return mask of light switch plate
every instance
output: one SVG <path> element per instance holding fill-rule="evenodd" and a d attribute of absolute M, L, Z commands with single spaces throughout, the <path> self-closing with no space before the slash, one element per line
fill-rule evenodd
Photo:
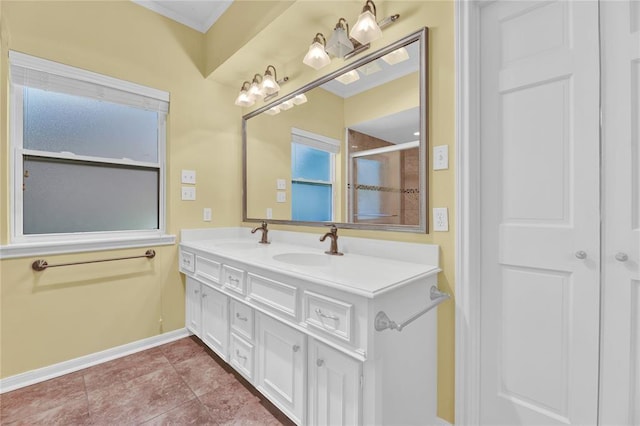
<path fill-rule="evenodd" d="M 182 170 L 181 175 L 181 183 L 186 184 L 196 184 L 196 171 L 192 170 Z"/>
<path fill-rule="evenodd" d="M 277 179 L 277 189 L 280 190 L 286 190 L 286 180 L 284 179 Z"/>
<path fill-rule="evenodd" d="M 190 200 L 188 201 L 196 200 L 196 188 L 194 187 L 183 187 L 185 186 L 181 187 L 181 199 L 184 200 Z"/>
<path fill-rule="evenodd" d="M 433 170 L 443 170 L 448 169 L 448 145 L 442 145 L 440 146 L 435 146 L 433 150 L 434 159 L 433 162 Z"/>
<path fill-rule="evenodd" d="M 208 222 L 210 222 L 212 219 L 212 209 L 210 208 L 204 208 L 203 211 L 203 221 Z"/>
<path fill-rule="evenodd" d="M 434 226 L 433 230 L 437 232 L 446 232 L 449 230 L 448 219 L 448 208 L 433 208 L 433 226 Z"/>
<path fill-rule="evenodd" d="M 278 191 L 277 194 L 277 200 L 275 200 L 279 203 L 283 203 L 286 202 L 286 192 L 282 191 Z"/>

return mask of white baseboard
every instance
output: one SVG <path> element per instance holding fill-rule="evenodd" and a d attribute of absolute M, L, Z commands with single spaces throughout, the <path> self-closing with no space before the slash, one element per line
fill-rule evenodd
<path fill-rule="evenodd" d="M 452 424 L 445 420 L 439 417 L 436 417 L 435 421 L 434 426 L 452 426 Z"/>
<path fill-rule="evenodd" d="M 183 328 L 112 348 L 52 365 L 5 378 L 0 380 L 0 394 L 14 390 L 51 379 L 105 362 L 174 341 L 188 336 L 192 334 L 185 328 Z"/>

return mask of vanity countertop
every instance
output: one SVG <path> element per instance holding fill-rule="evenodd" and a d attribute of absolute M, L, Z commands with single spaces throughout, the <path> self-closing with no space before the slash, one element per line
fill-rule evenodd
<path fill-rule="evenodd" d="M 189 230 L 183 237 L 179 247 L 188 250 L 208 254 L 293 277 L 297 277 L 329 287 L 371 298 L 415 280 L 428 277 L 436 274 L 441 270 L 437 265 L 437 246 L 413 243 L 388 242 L 377 240 L 367 240 L 360 238 L 340 237 L 339 242 L 344 244 L 344 256 L 329 255 L 324 253 L 328 246 L 328 241 L 316 243 L 317 248 L 308 244 L 319 237 L 309 233 L 296 244 L 294 234 L 303 234 L 283 231 L 270 231 L 270 236 L 281 232 L 280 241 L 276 238 L 269 244 L 258 244 L 258 235 L 251 235 L 247 228 L 240 228 L 238 232 L 220 232 L 209 235 L 199 235 Z M 358 253 L 359 248 L 373 246 L 380 256 Z M 403 250 L 407 251 L 409 260 L 401 260 Z M 426 255 L 421 256 L 416 251 L 423 250 Z M 243 235 L 246 229 L 247 238 Z"/>

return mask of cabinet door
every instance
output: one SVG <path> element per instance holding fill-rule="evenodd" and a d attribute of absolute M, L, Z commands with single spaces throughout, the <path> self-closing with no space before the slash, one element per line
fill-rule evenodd
<path fill-rule="evenodd" d="M 221 293 L 206 285 L 202 285 L 202 339 L 214 352 L 227 361 L 228 336 L 228 297 Z"/>
<path fill-rule="evenodd" d="M 187 277 L 186 284 L 186 304 L 185 308 L 186 314 L 186 327 L 199 338 L 201 335 L 201 288 L 200 290 L 201 284 L 197 281 L 191 278 Z"/>
<path fill-rule="evenodd" d="M 258 349 L 257 365 L 257 388 L 297 424 L 304 423 L 305 383 L 306 354 L 305 335 L 298 331 L 262 314 L 256 314 L 257 345 Z"/>
<path fill-rule="evenodd" d="M 310 425 L 329 425 L 333 426 L 348 425 L 360 425 L 361 385 L 361 371 L 362 363 L 320 342 L 310 339 L 309 346 L 309 362 L 308 366 L 309 382 L 308 386 L 309 402 L 308 409 Z"/>

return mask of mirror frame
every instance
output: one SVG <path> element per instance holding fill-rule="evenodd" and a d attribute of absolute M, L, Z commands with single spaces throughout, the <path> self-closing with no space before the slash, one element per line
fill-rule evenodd
<path fill-rule="evenodd" d="M 265 105 L 247 114 L 242 117 L 242 158 L 243 180 L 243 222 L 260 222 L 264 221 L 274 224 L 305 226 L 329 226 L 334 224 L 340 228 L 350 229 L 409 232 L 416 233 L 428 233 L 429 216 L 428 211 L 428 195 L 429 183 L 427 170 L 429 161 L 428 144 L 428 67 L 429 63 L 427 54 L 428 38 L 428 28 L 424 27 L 419 30 L 394 42 L 389 45 L 352 62 L 331 73 L 317 79 L 292 92 Z M 381 57 L 399 48 L 417 41 L 419 42 L 420 62 L 419 78 L 420 94 L 420 135 L 419 156 L 421 160 L 419 170 L 419 180 L 421 184 L 419 196 L 419 203 L 421 209 L 418 225 L 374 224 L 370 224 L 343 222 L 326 222 L 255 218 L 247 218 L 247 195 L 248 191 L 247 164 L 247 120 L 266 111 L 275 105 L 322 85 L 340 75 Z M 344 152 L 348 157 L 348 149 Z"/>

